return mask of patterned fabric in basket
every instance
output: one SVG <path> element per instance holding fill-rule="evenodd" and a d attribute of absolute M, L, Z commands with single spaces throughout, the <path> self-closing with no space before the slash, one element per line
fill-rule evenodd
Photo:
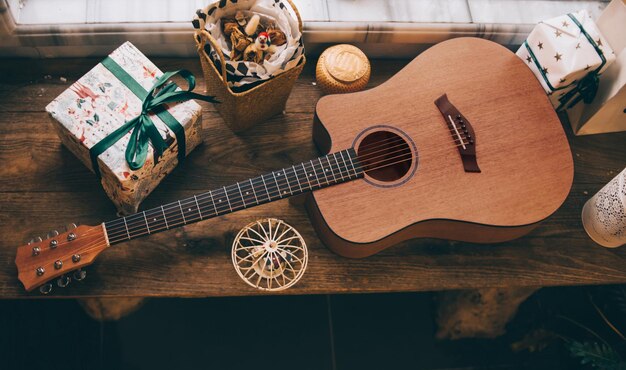
<path fill-rule="evenodd" d="M 292 12 L 289 3 L 281 0 L 223 0 L 198 11 L 192 23 L 196 29 L 206 29 L 217 42 L 225 58 L 226 69 L 229 88 L 235 93 L 246 91 L 298 65 L 303 61 L 304 53 L 304 47 L 297 17 Z M 230 43 L 222 32 L 221 22 L 222 18 L 233 17 L 237 11 L 249 11 L 271 21 L 275 22 L 287 37 L 287 43 L 278 47 L 276 53 L 262 63 L 258 63 L 246 61 L 230 61 L 231 48 Z M 210 56 L 217 69 L 221 73 L 221 63 L 219 54 L 207 44 L 205 48 L 206 53 Z"/>

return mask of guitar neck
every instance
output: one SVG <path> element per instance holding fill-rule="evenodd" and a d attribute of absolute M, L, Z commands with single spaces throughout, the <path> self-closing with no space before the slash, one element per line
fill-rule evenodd
<path fill-rule="evenodd" d="M 363 170 L 357 160 L 355 150 L 351 148 L 260 176 L 154 208 L 128 216 L 115 219 L 104 223 L 109 243 L 113 244 L 186 225 L 295 195 L 363 177 Z"/>

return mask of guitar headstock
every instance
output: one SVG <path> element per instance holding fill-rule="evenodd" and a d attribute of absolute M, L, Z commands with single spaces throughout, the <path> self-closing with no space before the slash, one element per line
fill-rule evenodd
<path fill-rule="evenodd" d="M 18 247 L 15 262 L 17 266 L 19 280 L 23 283 L 26 290 L 30 291 L 39 286 L 41 293 L 46 294 L 51 291 L 53 284 L 63 288 L 68 285 L 72 279 L 81 281 L 87 274 L 82 268 L 91 264 L 100 253 L 109 246 L 106 234 L 102 225 L 92 226 L 81 226 L 71 225 L 66 232 L 62 233 L 55 231 L 50 232 L 45 239 L 35 238 L 25 245 Z"/>

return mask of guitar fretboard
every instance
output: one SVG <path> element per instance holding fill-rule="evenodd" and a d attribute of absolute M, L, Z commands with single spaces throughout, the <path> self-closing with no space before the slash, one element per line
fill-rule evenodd
<path fill-rule="evenodd" d="M 113 244 L 215 217 L 306 192 L 356 179 L 363 176 L 363 170 L 358 162 L 354 149 L 348 149 L 276 171 L 197 195 L 128 216 L 105 222 L 105 227 L 110 244 Z"/>

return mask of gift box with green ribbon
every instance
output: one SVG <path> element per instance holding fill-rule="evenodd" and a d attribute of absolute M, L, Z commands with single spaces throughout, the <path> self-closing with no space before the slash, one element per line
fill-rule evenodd
<path fill-rule="evenodd" d="M 615 54 L 591 17 L 585 9 L 581 11 L 553 18 L 539 23 L 533 30 L 516 54 L 523 60 L 536 76 L 548 95 L 554 107 L 558 110 L 570 109 L 581 101 L 589 105 L 595 97 L 599 83 L 599 77 L 615 59 Z"/>
<path fill-rule="evenodd" d="M 202 124 L 201 107 L 193 99 L 212 101 L 212 98 L 192 93 L 195 83 L 194 75 L 185 70 L 163 73 L 130 42 L 126 42 L 67 89 L 46 107 L 55 128 L 64 145 L 100 178 L 105 191 L 122 214 L 135 213 L 140 204 L 169 172 L 173 170 L 202 140 Z M 184 90 L 169 80 L 177 74 L 189 84 Z"/>

